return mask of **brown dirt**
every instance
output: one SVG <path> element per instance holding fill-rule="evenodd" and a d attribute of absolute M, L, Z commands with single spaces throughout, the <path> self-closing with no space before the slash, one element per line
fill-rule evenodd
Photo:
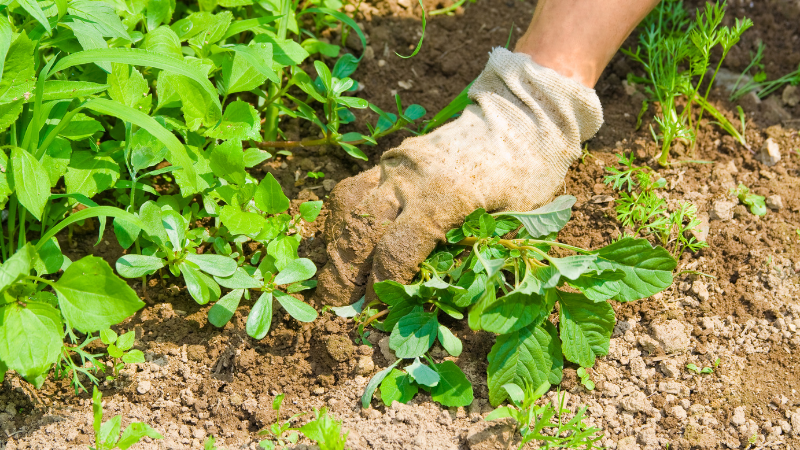
<path fill-rule="evenodd" d="M 800 155 L 790 151 L 799 148 L 800 106 L 782 105 L 779 92 L 763 102 L 741 101 L 747 113 L 747 139 L 755 150 L 770 136 L 780 144 L 783 158 L 777 166 L 767 168 L 710 122 L 703 122 L 695 153 L 676 149 L 674 158 L 713 161 L 709 164 L 680 164 L 664 170 L 653 162 L 657 149 L 649 133 L 649 121 L 634 129 L 642 94 L 627 95 L 621 81 L 637 67 L 618 54 L 596 86 L 605 109 L 606 124 L 588 144 L 589 157 L 575 163 L 567 178 L 566 191 L 578 198 L 572 222 L 560 233 L 563 241 L 592 249 L 606 244 L 623 231 L 614 217 L 613 203 L 594 203 L 597 195 L 614 195 L 602 182 L 604 167 L 616 163 L 615 152 L 632 152 L 669 181 L 668 201 L 691 200 L 706 214 L 716 200 L 725 198 L 731 183 L 742 181 L 760 195 L 780 194 L 784 207 L 759 218 L 738 210 L 732 221 L 710 221 L 709 247 L 695 254 L 684 254 L 679 269 L 704 272 L 714 279 L 684 272 L 666 292 L 636 303 L 616 305 L 618 320 L 610 352 L 592 371 L 598 389 L 588 393 L 568 368 L 562 388 L 570 395 L 569 407 L 587 403 L 591 422 L 606 429 L 603 444 L 611 448 L 746 448 L 752 435 L 757 445 L 800 449 L 800 382 L 800 308 L 798 282 L 800 264 Z M 256 448 L 257 432 L 276 420 L 270 404 L 277 393 L 287 393 L 281 418 L 327 405 L 351 432 L 348 444 L 351 448 L 502 449 L 512 434 L 506 424 L 485 424 L 481 417 L 487 413 L 486 356 L 494 340 L 490 335 L 455 326 L 466 350 L 456 361 L 474 384 L 476 401 L 468 408 L 441 408 L 422 395 L 408 404 L 386 408 L 373 400 L 373 408 L 362 411 L 358 400 L 369 377 L 389 363 L 377 345 L 383 334 L 374 331 L 369 339 L 374 347 L 357 344 L 352 322 L 325 313 L 313 324 L 301 324 L 276 310 L 271 333 L 257 342 L 243 332 L 248 308 L 242 306 L 224 330 L 216 329 L 206 321 L 208 307 L 195 304 L 182 286 L 150 285 L 148 306 L 119 328 L 137 331 L 137 347 L 145 351 L 148 362 L 127 368 L 120 379 L 103 385 L 106 415 L 123 414 L 123 422 L 144 421 L 158 429 L 166 439 L 141 443 L 138 448 L 201 448 L 205 437 L 213 434 L 224 448 Z M 480 72 L 492 47 L 505 44 L 512 26 L 512 43 L 520 36 L 536 2 L 515 0 L 479 0 L 451 17 L 431 18 L 422 51 L 415 59 L 399 59 L 393 53 L 409 54 L 420 34 L 419 9 L 391 0 L 371 4 L 360 19 L 369 38 L 367 56 L 354 77 L 364 86 L 361 95 L 389 112 L 394 108 L 394 89 L 406 104 L 419 103 L 432 112 L 438 111 Z M 86 448 L 92 436 L 90 395 L 74 395 L 67 382 L 51 380 L 35 395 L 12 375 L 0 391 L 0 449 Z M 767 44 L 764 62 L 771 79 L 795 69 L 800 61 L 800 4 L 786 1 L 751 2 L 731 0 L 730 13 L 751 17 L 756 22 L 724 64 L 731 71 L 743 70 L 760 40 Z M 400 134 L 387 138 L 369 152 L 369 163 L 357 162 L 335 149 L 311 149 L 276 159 L 260 168 L 275 175 L 293 199 L 324 198 L 332 183 L 312 183 L 299 175 L 319 169 L 335 182 L 373 166 L 381 153 L 409 134 Z M 92 229 L 76 236 L 78 249 L 61 240 L 70 257 L 92 253 L 114 261 L 122 253 L 110 232 L 96 248 Z M 299 252 L 321 266 L 326 260 L 318 227 L 309 229 Z M 675 322 L 682 325 L 688 345 L 666 353 L 658 331 Z M 712 90 L 712 101 L 734 121 L 735 107 L 720 88 Z M 682 368 L 688 362 L 707 367 L 720 357 L 720 366 L 710 375 L 692 375 Z M 305 124 L 288 124 L 287 135 L 302 134 Z M 443 7 L 439 0 L 427 0 L 427 8 Z M 360 46 L 352 36 L 347 45 L 360 52 Z"/>

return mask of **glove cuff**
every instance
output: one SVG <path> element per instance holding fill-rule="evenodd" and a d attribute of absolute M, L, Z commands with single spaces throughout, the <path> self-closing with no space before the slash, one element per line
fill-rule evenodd
<path fill-rule="evenodd" d="M 594 136 L 603 122 L 602 107 L 595 90 L 587 87 L 572 79 L 563 76 L 551 69 L 538 65 L 526 54 L 511 52 L 498 46 L 491 53 L 488 63 L 469 91 L 469 97 L 479 105 L 490 129 L 499 133 L 509 129 L 512 133 L 510 145 L 524 151 L 535 149 L 549 162 L 568 167 L 580 154 L 580 143 Z"/>

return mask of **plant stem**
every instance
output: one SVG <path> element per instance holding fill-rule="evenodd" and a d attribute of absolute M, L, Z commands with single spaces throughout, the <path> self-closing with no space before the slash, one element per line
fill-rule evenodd
<path fill-rule="evenodd" d="M 553 241 L 540 240 L 534 239 L 515 239 L 511 240 L 503 239 L 499 239 L 497 243 L 507 248 L 514 250 L 532 250 L 540 252 L 542 251 L 540 249 L 526 245 L 517 245 L 521 244 L 531 243 L 536 244 L 542 244 L 559 247 L 585 254 L 591 254 L 592 252 L 581 248 Z M 484 239 L 473 237 L 468 237 L 454 244 L 454 245 L 465 246 L 472 246 L 485 240 Z"/>
<path fill-rule="evenodd" d="M 8 233 L 9 251 L 9 255 L 12 256 L 15 252 L 14 236 L 16 216 L 17 202 L 16 197 L 10 200 L 8 220 Z"/>
<path fill-rule="evenodd" d="M 460 0 L 448 7 L 432 11 L 432 12 L 428 13 L 429 16 L 433 16 L 437 15 L 446 14 L 455 10 L 466 2 L 466 0 Z"/>
<path fill-rule="evenodd" d="M 26 232 L 25 228 L 26 216 L 27 210 L 23 207 L 19 207 L 19 225 L 20 229 L 18 237 L 18 243 L 17 248 L 21 248 L 25 245 L 26 241 Z"/>

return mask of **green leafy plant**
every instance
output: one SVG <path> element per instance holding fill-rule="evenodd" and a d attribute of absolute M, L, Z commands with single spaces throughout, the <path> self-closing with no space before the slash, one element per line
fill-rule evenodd
<path fill-rule="evenodd" d="M 163 437 L 148 425 L 140 422 L 132 423 L 120 434 L 122 416 L 118 415 L 103 423 L 102 395 L 95 385 L 93 389 L 92 401 L 93 405 L 93 426 L 95 434 L 95 446 L 89 448 L 92 450 L 110 450 L 115 449 L 126 450 L 146 436 L 154 439 L 162 439 Z"/>
<path fill-rule="evenodd" d="M 100 330 L 100 338 L 103 343 L 107 345 L 107 353 L 113 360 L 113 368 L 114 372 L 113 377 L 106 377 L 110 381 L 119 376 L 119 371 L 127 364 L 142 363 L 146 361 L 143 352 L 140 350 L 132 348 L 135 341 L 135 332 L 132 331 L 119 335 L 111 329 Z"/>
<path fill-rule="evenodd" d="M 749 150 L 744 134 L 744 127 L 740 133 L 727 118 L 707 100 L 715 78 L 727 54 L 740 39 L 742 34 L 754 24 L 749 18 L 735 19 L 735 24 L 730 27 L 721 25 L 725 14 L 725 3 L 707 3 L 703 11 L 698 10 L 695 20 L 691 20 L 681 0 L 662 1 L 642 22 L 639 44 L 635 50 L 621 50 L 634 61 L 639 63 L 645 71 L 645 77 L 629 76 L 629 82 L 644 84 L 649 102 L 657 102 L 662 110 L 655 118 L 660 135 L 651 127 L 651 131 L 656 142 L 661 141 L 661 152 L 658 162 L 667 166 L 669 151 L 673 142 L 680 139 L 694 144 L 704 112 L 708 112 L 722 128 Z M 712 71 L 709 80 L 704 80 L 709 70 L 711 56 L 719 46 L 721 53 L 717 64 Z M 679 111 L 677 99 L 684 96 L 687 104 Z M 697 119 L 693 118 L 696 104 L 699 108 Z M 704 81 L 707 85 L 705 92 L 700 93 Z"/>
<path fill-rule="evenodd" d="M 276 422 L 271 425 L 268 429 L 259 432 L 260 435 L 269 435 L 270 438 L 259 442 L 260 447 L 267 450 L 273 450 L 277 448 L 283 448 L 288 445 L 292 444 L 296 444 L 299 439 L 298 428 L 292 428 L 291 423 L 297 418 L 303 415 L 302 413 L 294 415 L 284 422 L 280 421 L 280 409 L 286 394 L 278 394 L 273 401 L 272 407 L 276 414 Z"/>
<path fill-rule="evenodd" d="M 588 390 L 594 390 L 595 384 L 592 379 L 590 375 L 584 367 L 579 367 L 577 370 L 577 374 L 581 381 L 581 384 Z"/>
<path fill-rule="evenodd" d="M 800 82 L 800 64 L 796 70 L 774 80 L 767 80 L 767 76 L 764 70 L 764 65 L 761 61 L 763 57 L 763 52 L 766 46 L 762 43 L 760 43 L 755 54 L 752 56 L 752 60 L 739 77 L 732 90 L 730 97 L 730 101 L 735 101 L 749 92 L 754 91 L 759 98 L 763 99 L 775 92 L 782 87 L 788 84 L 796 87 Z M 746 82 L 740 86 L 739 84 L 746 74 L 752 70 L 758 71 Z"/>
<path fill-rule="evenodd" d="M 604 183 L 619 191 L 620 198 L 616 199 L 617 220 L 626 228 L 633 230 L 632 236 L 653 235 L 667 248 L 672 248 L 673 255 L 677 257 L 687 249 L 694 252 L 709 245 L 704 241 L 699 241 L 691 233 L 702 223 L 697 217 L 697 207 L 689 202 L 681 201 L 675 210 L 670 212 L 665 201 L 658 193 L 666 184 L 666 180 L 646 166 L 635 167 L 633 153 L 627 158 L 621 154 L 617 154 L 618 163 L 624 166 L 622 170 L 612 167 L 605 167 L 612 174 L 605 176 Z"/>
<path fill-rule="evenodd" d="M 375 390 L 380 386 L 382 400 L 388 404 L 394 401 L 408 402 L 420 388 L 430 390 L 433 399 L 447 406 L 461 406 L 471 403 L 473 396 L 472 386 L 455 363 L 446 360 L 438 364 L 428 352 L 437 341 L 451 356 L 458 356 L 462 349 L 462 341 L 444 323 L 466 318 L 470 328 L 495 333 L 497 337 L 488 358 L 489 401 L 496 406 L 508 397 L 505 384 L 530 385 L 559 384 L 565 359 L 585 368 L 593 367 L 596 358 L 607 353 L 616 315 L 607 300 L 626 302 L 647 297 L 668 288 L 677 261 L 662 247 L 653 248 L 646 240 L 627 237 L 597 250 L 587 250 L 556 241 L 556 234 L 570 219 L 574 196 L 562 196 L 535 211 L 486 213 L 482 208 L 469 215 L 462 226 L 447 233 L 447 244 L 436 249 L 422 265 L 414 283 L 405 286 L 393 281 L 375 283 L 375 292 L 380 300 L 365 305 L 362 312 L 385 305 L 385 311 L 369 319 L 376 328 L 390 333 L 389 345 L 399 360 L 370 379 L 362 399 L 362 406 L 367 407 Z M 550 254 L 553 249 L 575 253 L 567 257 Z M 504 239 L 505 234 L 518 229 L 515 239 Z M 556 323 L 548 319 L 555 309 L 558 319 Z M 408 362 L 403 371 L 395 368 Z M 443 324 L 439 316 L 449 316 Z"/>
<path fill-rule="evenodd" d="M 765 202 L 765 197 L 752 193 L 748 187 L 741 183 L 737 187 L 731 190 L 731 195 L 736 195 L 740 202 L 746 206 L 748 206 L 752 214 L 759 216 L 764 216 L 767 212 L 767 208 Z"/>
<path fill-rule="evenodd" d="M 315 419 L 300 427 L 300 432 L 315 443 L 322 450 L 345 450 L 346 442 L 349 432 L 342 433 L 342 422 L 334 419 L 329 413 L 325 407 L 320 411 L 314 409 Z"/>
<path fill-rule="evenodd" d="M 539 449 L 553 449 L 557 448 L 574 449 L 601 449 L 594 444 L 602 438 L 601 429 L 589 426 L 583 423 L 586 410 L 585 405 L 568 421 L 563 420 L 565 415 L 570 414 L 569 410 L 564 408 L 564 396 L 559 394 L 559 405 L 556 409 L 551 402 L 547 402 L 542 405 L 537 405 L 536 401 L 550 389 L 549 383 L 544 383 L 534 390 L 529 384 L 524 389 L 513 383 L 509 383 L 503 386 L 507 393 L 512 405 L 499 407 L 493 411 L 486 417 L 487 421 L 510 418 L 516 422 L 516 427 L 521 436 L 520 442 L 517 448 L 521 449 L 530 442 L 536 442 Z"/>

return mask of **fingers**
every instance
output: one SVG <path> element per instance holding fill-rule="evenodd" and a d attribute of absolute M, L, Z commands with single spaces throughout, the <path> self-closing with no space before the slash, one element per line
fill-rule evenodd
<path fill-rule="evenodd" d="M 367 301 L 371 301 L 375 296 L 373 285 L 378 282 L 390 279 L 405 284 L 411 281 L 418 271 L 420 265 L 434 249 L 438 242 L 443 241 L 448 224 L 439 223 L 434 219 L 436 215 L 413 211 L 404 211 L 400 216 L 383 236 L 375 249 L 372 270 L 367 289 Z"/>
<path fill-rule="evenodd" d="M 392 188 L 388 184 L 370 189 L 372 178 L 365 177 L 362 184 L 353 183 L 345 186 L 345 190 L 337 193 L 337 200 L 332 202 L 333 212 L 331 225 L 326 227 L 326 236 L 329 261 L 320 272 L 316 297 L 318 303 L 338 306 L 354 303 L 364 294 L 372 265 L 373 251 L 380 238 L 390 227 L 397 215 L 400 207 Z M 356 205 L 350 201 L 362 197 Z"/>

